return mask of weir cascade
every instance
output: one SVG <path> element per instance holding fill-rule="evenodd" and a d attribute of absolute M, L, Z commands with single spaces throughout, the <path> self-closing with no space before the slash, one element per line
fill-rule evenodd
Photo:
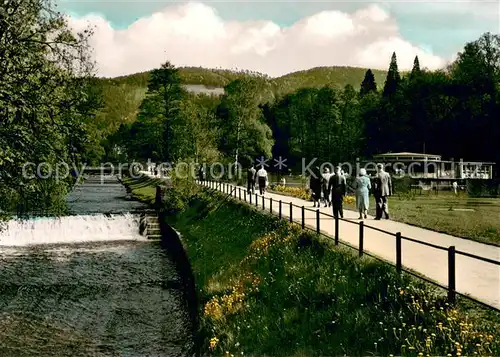
<path fill-rule="evenodd" d="M 70 215 L 59 217 L 44 216 L 10 220 L 0 235 L 0 356 L 173 356 L 191 356 L 193 346 L 191 314 L 187 307 L 182 278 L 172 257 L 162 242 L 156 213 L 143 204 L 129 199 L 126 190 L 115 176 L 92 176 L 76 186 L 67 199 Z"/>

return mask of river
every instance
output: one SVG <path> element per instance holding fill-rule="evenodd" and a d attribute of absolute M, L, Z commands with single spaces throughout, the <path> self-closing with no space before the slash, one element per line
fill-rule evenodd
<path fill-rule="evenodd" d="M 115 356 L 132 357 L 189 356 L 193 343 L 188 310 L 175 266 L 158 242 L 147 240 L 138 233 L 138 216 L 130 213 L 146 207 L 137 202 L 126 200 L 126 191 L 116 179 L 107 177 L 101 185 L 100 179 L 92 178 L 76 188 L 68 197 L 68 206 L 73 215 L 59 218 L 34 218 L 24 222 L 10 221 L 8 230 L 0 232 L 0 356 Z"/>

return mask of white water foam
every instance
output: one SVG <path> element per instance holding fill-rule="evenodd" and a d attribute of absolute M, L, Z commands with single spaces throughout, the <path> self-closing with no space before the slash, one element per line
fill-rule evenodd
<path fill-rule="evenodd" d="M 50 244 L 73 243 L 104 241 L 137 240 L 145 240 L 147 239 L 139 234 L 139 216 L 128 214 L 107 216 L 100 214 L 96 215 L 89 215 L 69 216 L 57 218 L 37 218 L 25 220 L 12 220 L 7 223 L 7 228 L 0 232 L 0 246 L 24 246 Z"/>

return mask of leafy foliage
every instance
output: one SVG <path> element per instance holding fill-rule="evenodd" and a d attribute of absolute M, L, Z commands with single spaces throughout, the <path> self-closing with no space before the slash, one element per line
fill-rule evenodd
<path fill-rule="evenodd" d="M 20 213 L 30 210 L 63 209 L 62 200 L 71 181 L 64 177 L 55 177 L 54 172 L 58 164 L 68 172 L 72 167 L 101 155 L 99 146 L 92 134 L 96 110 L 102 106 L 100 91 L 92 77 L 93 67 L 89 57 L 88 37 L 92 34 L 88 29 L 73 37 L 63 16 L 55 11 L 53 5 L 47 0 L 5 0 L 0 9 L 0 60 L 2 67 L 0 76 L 0 209 L 10 212 Z M 39 166 L 38 178 L 33 174 Z M 64 170 L 59 175 L 65 176 Z M 40 175 L 48 178 L 39 179 Z"/>

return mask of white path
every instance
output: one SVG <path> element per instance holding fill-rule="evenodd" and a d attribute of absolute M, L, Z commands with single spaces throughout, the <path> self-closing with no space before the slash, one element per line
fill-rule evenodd
<path fill-rule="evenodd" d="M 495 307 L 500 308 L 500 266 L 461 255 L 456 253 L 456 291 L 466 294 Z M 457 250 L 500 262 L 500 248 L 453 236 L 436 232 L 402 223 L 389 220 L 376 221 L 370 216 L 363 222 L 367 225 L 395 233 L 400 231 L 403 237 L 407 237 L 445 247 L 454 246 Z M 448 287 L 448 251 L 440 250 L 402 239 L 402 263 L 404 267 L 412 269 L 443 285 Z M 364 231 L 364 250 L 394 263 L 396 250 L 395 237 L 366 227 Z M 269 198 L 273 199 L 273 213 L 278 214 L 280 199 L 282 203 L 282 217 L 289 217 L 289 203 L 299 206 L 292 209 L 292 220 L 301 223 L 301 205 L 313 210 L 312 202 L 273 193 L 265 193 L 265 210 L 270 211 Z M 359 243 L 359 227 L 356 212 L 344 210 L 344 218 L 351 220 L 355 223 L 339 221 L 339 239 L 357 247 Z M 329 217 L 322 216 L 320 220 L 320 230 L 330 236 L 334 237 L 334 220 Z M 316 215 L 314 211 L 305 210 L 305 224 L 312 227 L 316 227 Z M 247 190 L 243 187 L 237 187 L 235 192 L 238 199 L 240 189 L 242 201 L 246 195 L 247 203 L 250 197 L 243 193 Z M 321 212 L 332 214 L 331 208 L 320 208 Z M 262 199 L 259 195 L 258 206 L 262 208 Z M 255 194 L 251 202 L 255 205 Z"/>

